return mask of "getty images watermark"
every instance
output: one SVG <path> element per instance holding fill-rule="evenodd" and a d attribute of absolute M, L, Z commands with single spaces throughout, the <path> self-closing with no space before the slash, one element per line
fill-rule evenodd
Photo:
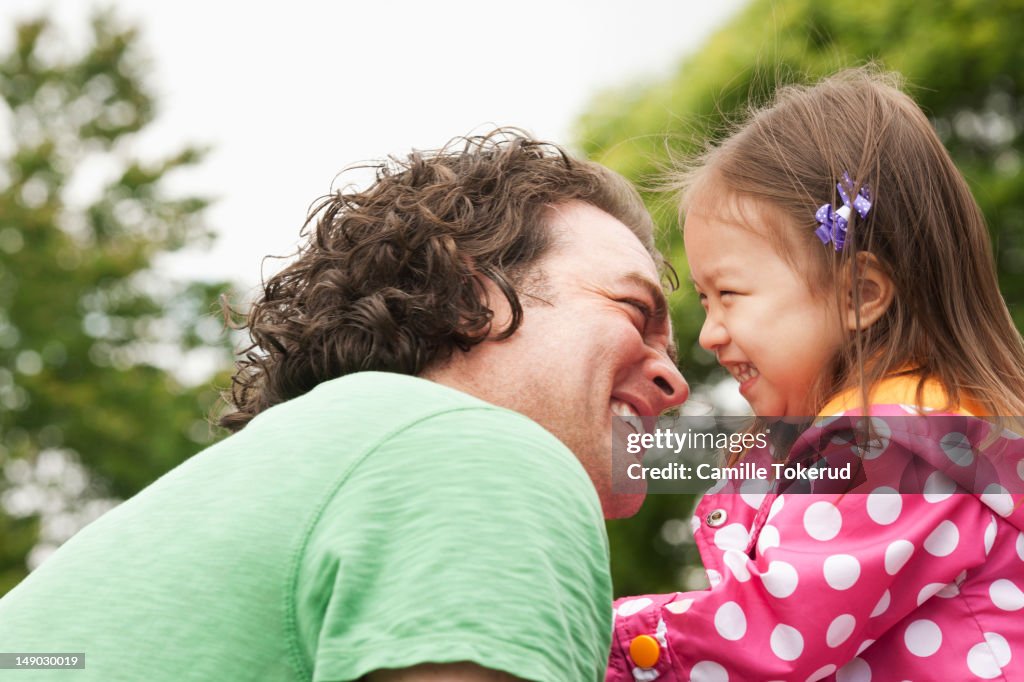
<path fill-rule="evenodd" d="M 613 487 L 622 492 L 636 491 L 639 481 L 649 493 L 758 492 L 815 493 L 866 493 L 875 492 L 942 494 L 966 493 L 984 495 L 1011 504 L 1010 496 L 1024 492 L 1024 438 L 1003 424 L 1022 423 L 1016 418 L 988 421 L 970 416 L 908 413 L 888 416 L 790 419 L 755 419 L 748 416 L 681 416 L 647 420 L 616 416 L 613 431 Z"/>

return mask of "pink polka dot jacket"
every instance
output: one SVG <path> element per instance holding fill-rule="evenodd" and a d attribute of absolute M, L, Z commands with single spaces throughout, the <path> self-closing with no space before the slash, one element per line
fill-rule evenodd
<path fill-rule="evenodd" d="M 804 434 L 791 450 L 790 460 L 848 462 L 851 452 L 862 467 L 860 480 L 845 489 L 782 487 L 760 492 L 741 485 L 703 496 L 691 523 L 711 587 L 706 590 L 618 599 L 607 682 L 691 680 L 705 682 L 791 681 L 1024 680 L 1024 440 L 1008 431 L 998 433 L 985 421 L 969 416 L 936 414 L 906 420 L 918 410 L 899 405 L 874 406 L 871 421 L 880 435 L 870 449 L 855 450 L 843 435 L 848 419 L 825 420 Z M 771 458 L 764 450 L 748 456 Z"/>

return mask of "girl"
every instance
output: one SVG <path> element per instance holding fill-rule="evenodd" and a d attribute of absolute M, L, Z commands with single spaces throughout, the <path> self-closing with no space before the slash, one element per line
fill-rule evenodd
<path fill-rule="evenodd" d="M 843 72 L 812 87 L 788 87 L 682 176 L 685 244 L 691 275 L 707 315 L 699 340 L 740 383 L 740 390 L 760 419 L 870 413 L 880 439 L 873 454 L 858 450 L 865 460 L 889 449 L 957 469 L 975 461 L 973 454 L 993 447 L 1020 457 L 1020 415 L 1024 415 L 1024 347 L 1000 295 L 986 225 L 970 191 L 921 110 L 900 89 L 896 77 L 860 69 Z M 1022 483 L 974 491 L 937 474 L 911 495 L 878 488 L 869 494 L 709 494 L 698 505 L 692 526 L 712 586 L 706 590 L 619 600 L 608 680 L 1024 680 L 1024 509 L 1020 509 Z M 924 412 L 943 435 L 926 442 L 884 420 Z M 800 442 L 829 443 L 829 420 L 822 420 L 789 450 L 789 461 L 799 457 Z"/>

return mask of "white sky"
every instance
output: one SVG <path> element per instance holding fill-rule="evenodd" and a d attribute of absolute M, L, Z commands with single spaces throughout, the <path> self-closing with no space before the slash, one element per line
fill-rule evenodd
<path fill-rule="evenodd" d="M 495 124 L 520 126 L 545 139 L 569 144 L 574 122 L 594 95 L 606 88 L 663 76 L 742 6 L 744 1 L 633 0 L 630 4 L 608 0 L 521 0 L 515 4 L 441 0 L 429 2 L 335 2 L 243 3 L 220 0 L 119 0 L 113 4 L 122 17 L 139 24 L 154 67 L 151 85 L 158 95 L 159 117 L 133 144 L 133 151 L 148 158 L 170 153 L 191 142 L 214 148 L 202 165 L 171 178 L 175 192 L 196 191 L 218 198 L 207 218 L 219 236 L 214 248 L 177 254 L 161 266 L 178 278 L 233 279 L 247 289 L 258 284 L 262 256 L 291 253 L 310 202 L 329 191 L 336 174 L 347 165 L 419 148 L 435 148 L 456 135 L 485 130 Z M 13 19 L 41 13 L 53 15 L 71 43 L 81 36 L 94 3 L 81 0 L 1 0 L 0 48 L 10 44 Z"/>

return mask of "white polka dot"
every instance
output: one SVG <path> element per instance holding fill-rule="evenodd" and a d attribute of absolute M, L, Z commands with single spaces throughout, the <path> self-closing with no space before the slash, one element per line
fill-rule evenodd
<path fill-rule="evenodd" d="M 874 608 L 869 617 L 875 617 L 885 612 L 891 604 L 891 594 L 889 590 L 886 590 Z"/>
<path fill-rule="evenodd" d="M 867 662 L 860 658 L 854 658 L 836 672 L 836 682 L 870 682 L 872 675 L 870 667 Z"/>
<path fill-rule="evenodd" d="M 998 514 L 1004 518 L 1008 516 L 1013 512 L 1014 506 L 1013 500 L 1006 488 L 998 484 L 991 484 L 986 487 L 981 496 L 981 501 L 992 509 Z"/>
<path fill-rule="evenodd" d="M 860 575 L 860 564 L 854 556 L 845 554 L 829 556 L 823 564 L 823 571 L 826 582 L 836 590 L 847 590 L 856 583 Z"/>
<path fill-rule="evenodd" d="M 948 586 L 943 583 L 929 583 L 920 590 L 917 599 L 917 605 L 920 606 L 926 602 L 929 599 L 934 596 L 946 587 Z"/>
<path fill-rule="evenodd" d="M 784 500 L 783 495 L 779 495 L 772 504 L 766 521 L 771 521 L 782 509 L 784 505 Z M 1024 479 L 1024 476 L 1021 477 Z"/>
<path fill-rule="evenodd" d="M 1016 584 L 1007 579 L 1000 579 L 995 581 L 990 585 L 989 594 L 991 600 L 995 606 L 1004 611 L 1017 611 L 1024 607 L 1024 594 Z"/>
<path fill-rule="evenodd" d="M 821 668 L 813 673 L 807 678 L 806 682 L 816 682 L 823 679 L 836 671 L 836 665 L 830 664 Z"/>
<path fill-rule="evenodd" d="M 850 445 L 852 442 L 852 437 L 849 436 L 842 433 L 839 433 L 831 437 L 830 442 L 832 445 L 841 446 Z"/>
<path fill-rule="evenodd" d="M 942 633 L 939 627 L 935 622 L 925 619 L 919 619 L 907 626 L 904 635 L 904 642 L 909 652 L 917 657 L 927 657 L 933 655 L 940 648 L 942 641 Z"/>
<path fill-rule="evenodd" d="M 1016 468 L 1017 470 L 1018 477 L 1024 480 L 1024 459 L 1018 461 Z"/>
<path fill-rule="evenodd" d="M 928 535 L 923 544 L 924 548 L 928 553 L 938 557 L 945 557 L 952 553 L 957 547 L 959 540 L 959 532 L 956 524 L 948 520 L 944 520 Z"/>
<path fill-rule="evenodd" d="M 1002 635 L 992 632 L 986 632 L 984 635 L 986 641 L 991 648 L 997 663 L 1001 669 L 1010 663 L 1012 656 L 1012 651 L 1007 640 Z"/>
<path fill-rule="evenodd" d="M 635 682 L 652 682 L 658 678 L 660 674 L 655 668 L 644 668 L 634 667 L 632 670 L 633 677 Z"/>
<path fill-rule="evenodd" d="M 666 604 L 664 608 L 668 611 L 675 614 L 681 614 L 687 611 L 693 603 L 693 598 L 688 598 Z"/>
<path fill-rule="evenodd" d="M 690 527 L 693 534 L 696 534 L 700 529 L 702 525 L 701 520 L 698 516 L 692 516 L 690 520 Z"/>
<path fill-rule="evenodd" d="M 690 682 L 728 682 L 729 678 L 728 674 L 725 668 L 716 662 L 710 661 L 700 661 L 693 666 L 690 673 Z"/>
<path fill-rule="evenodd" d="M 858 648 L 856 652 L 858 656 L 862 653 L 871 645 L 875 642 L 875 640 L 869 639 L 861 643 Z"/>
<path fill-rule="evenodd" d="M 740 583 L 745 582 L 749 580 L 751 576 L 747 566 L 747 556 L 742 552 L 738 550 L 727 550 L 724 555 L 724 563 Z"/>
<path fill-rule="evenodd" d="M 792 661 L 797 659 L 802 654 L 804 647 L 804 643 L 803 638 L 797 629 L 784 624 L 779 624 L 773 630 L 770 637 L 770 647 L 777 657 L 786 661 Z"/>
<path fill-rule="evenodd" d="M 666 636 L 667 634 L 667 626 L 663 618 L 659 618 L 658 624 L 656 628 L 655 635 L 656 640 L 659 642 L 662 648 L 668 648 Z"/>
<path fill-rule="evenodd" d="M 997 527 L 995 518 L 993 516 L 990 522 L 986 527 L 983 538 L 985 555 L 988 556 L 993 546 L 996 536 Z"/>
<path fill-rule="evenodd" d="M 740 486 L 740 497 L 747 505 L 756 510 L 759 509 L 767 493 L 767 488 L 770 484 L 768 480 L 751 479 L 743 482 Z"/>
<path fill-rule="evenodd" d="M 651 605 L 654 602 L 649 598 L 644 597 L 626 601 L 619 605 L 617 611 L 618 615 L 622 617 L 627 617 L 635 614 Z"/>
<path fill-rule="evenodd" d="M 935 471 L 927 477 L 923 490 L 923 495 L 925 500 L 930 503 L 936 503 L 941 502 L 951 497 L 957 485 L 941 471 Z"/>
<path fill-rule="evenodd" d="M 714 544 L 721 550 L 737 549 L 735 550 L 745 551 L 749 542 L 749 535 L 743 524 L 737 523 L 732 523 L 721 528 L 714 534 Z"/>
<path fill-rule="evenodd" d="M 966 660 L 967 666 L 971 673 L 975 676 L 982 679 L 995 679 L 1001 675 L 1001 670 L 988 643 L 983 642 L 973 645 L 968 652 Z"/>
<path fill-rule="evenodd" d="M 1020 559 L 1024 562 L 1024 531 L 1018 534 L 1016 542 L 1016 551 Z"/>
<path fill-rule="evenodd" d="M 945 435 L 940 441 L 940 447 L 951 461 L 955 464 L 965 467 L 971 464 L 974 458 L 971 448 L 971 444 L 964 434 L 956 432 L 952 432 Z"/>
<path fill-rule="evenodd" d="M 729 479 L 722 479 L 714 484 L 713 486 L 706 491 L 705 495 L 713 495 L 718 493 L 722 491 L 726 486 L 730 485 L 732 481 Z"/>
<path fill-rule="evenodd" d="M 913 554 L 914 548 L 913 544 L 903 538 L 892 542 L 888 546 L 885 553 L 885 570 L 890 575 L 894 575 L 899 572 Z"/>
<path fill-rule="evenodd" d="M 798 573 L 792 565 L 781 561 L 771 561 L 767 570 L 761 576 L 765 589 L 773 596 L 777 598 L 786 598 L 794 592 L 798 584 Z"/>
<path fill-rule="evenodd" d="M 867 496 L 866 508 L 869 516 L 878 525 L 889 525 L 897 520 L 902 510 L 902 498 L 893 487 L 884 486 L 877 489 Z"/>
<path fill-rule="evenodd" d="M 722 579 L 722 575 L 718 571 L 714 569 L 707 569 L 706 572 L 710 587 L 714 587 L 721 583 Z"/>
<path fill-rule="evenodd" d="M 870 419 L 872 436 L 867 448 L 861 448 L 862 455 L 865 460 L 872 460 L 880 456 L 889 447 L 891 436 L 891 430 L 886 422 L 882 418 L 874 417 Z"/>
<path fill-rule="evenodd" d="M 954 580 L 954 582 L 958 587 L 963 583 L 966 578 L 967 572 L 965 568 L 964 570 L 960 572 Z"/>
<path fill-rule="evenodd" d="M 850 614 L 843 614 L 834 619 L 828 628 L 826 635 L 826 643 L 831 648 L 838 647 L 848 639 L 852 633 L 856 624 L 856 619 Z"/>
<path fill-rule="evenodd" d="M 746 617 L 741 607 L 735 602 L 727 602 L 720 606 L 714 615 L 714 624 L 717 631 L 720 636 L 727 640 L 734 641 L 741 639 L 745 635 L 747 628 L 747 624 Z"/>
<path fill-rule="evenodd" d="M 958 596 L 960 592 L 958 585 L 955 583 L 949 583 L 937 592 L 936 595 L 941 598 L 950 598 Z"/>
<path fill-rule="evenodd" d="M 803 521 L 805 530 L 810 537 L 820 541 L 827 541 L 832 539 L 839 533 L 842 523 L 842 517 L 840 512 L 832 503 L 825 501 L 819 501 L 810 505 L 804 513 Z"/>
<path fill-rule="evenodd" d="M 757 543 L 758 552 L 763 555 L 768 549 L 780 546 L 780 540 L 779 531 L 773 525 L 765 525 L 760 532 Z"/>

